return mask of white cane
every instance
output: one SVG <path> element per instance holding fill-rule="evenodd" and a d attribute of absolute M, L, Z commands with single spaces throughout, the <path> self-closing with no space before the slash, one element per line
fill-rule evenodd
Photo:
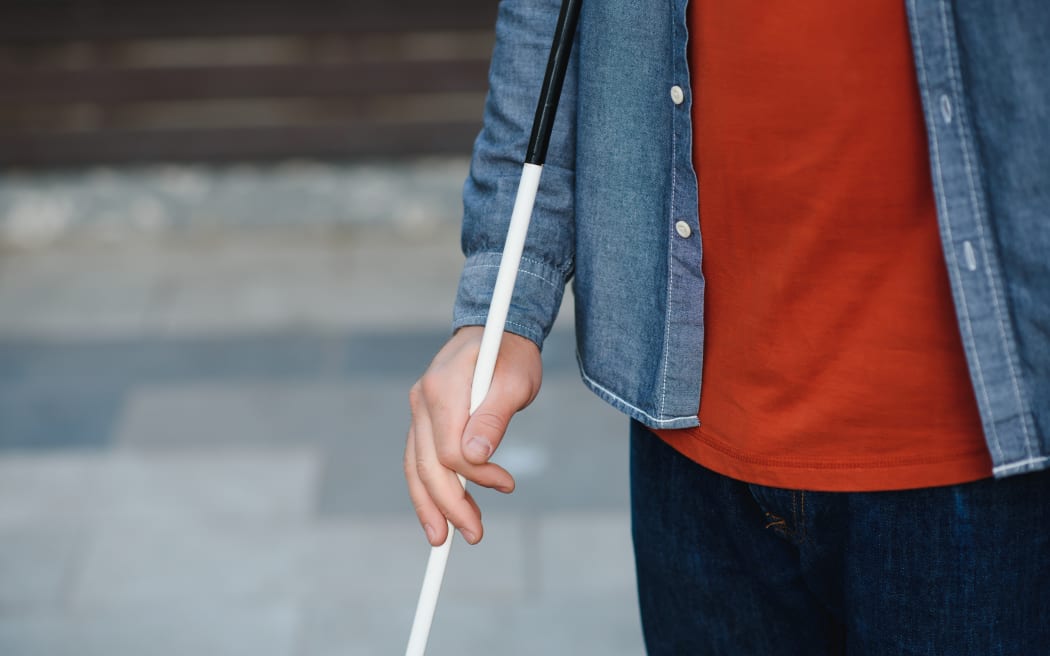
<path fill-rule="evenodd" d="M 484 400 L 490 387 L 535 200 L 578 19 L 581 0 L 563 0 L 537 108 L 531 135 L 487 318 L 471 387 L 470 414 L 474 413 Z M 442 545 L 432 548 L 426 569 L 405 656 L 423 656 L 426 646 L 454 534 L 454 528 L 449 521 L 447 539 Z M 466 480 L 460 475 L 459 482 L 465 486 Z"/>

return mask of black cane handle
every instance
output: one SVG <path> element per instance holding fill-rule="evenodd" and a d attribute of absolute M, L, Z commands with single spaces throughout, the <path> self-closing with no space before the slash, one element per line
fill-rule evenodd
<path fill-rule="evenodd" d="M 525 160 L 529 164 L 543 165 L 547 151 L 575 34 L 582 0 L 563 0 L 543 82 Z"/>

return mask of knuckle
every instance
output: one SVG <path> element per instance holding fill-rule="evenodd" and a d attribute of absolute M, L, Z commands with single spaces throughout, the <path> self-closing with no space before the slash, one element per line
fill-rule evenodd
<path fill-rule="evenodd" d="M 432 398 L 439 394 L 444 386 L 440 376 L 435 375 L 433 372 L 428 372 L 421 377 L 418 383 L 421 398 Z"/>
<path fill-rule="evenodd" d="M 415 463 L 415 459 L 411 457 L 408 447 L 406 448 L 402 460 L 403 470 L 407 478 L 410 478 L 415 471 L 414 465 Z"/>
<path fill-rule="evenodd" d="M 461 463 L 460 451 L 457 445 L 448 443 L 436 444 L 436 450 L 438 461 L 441 465 L 454 470 L 458 468 Z"/>
<path fill-rule="evenodd" d="M 421 381 L 416 381 L 409 390 L 408 397 L 410 407 L 414 410 L 419 407 L 422 402 L 423 391 Z"/>
<path fill-rule="evenodd" d="M 435 466 L 428 461 L 417 457 L 414 464 L 416 472 L 422 481 L 428 481 L 433 479 L 435 472 Z"/>

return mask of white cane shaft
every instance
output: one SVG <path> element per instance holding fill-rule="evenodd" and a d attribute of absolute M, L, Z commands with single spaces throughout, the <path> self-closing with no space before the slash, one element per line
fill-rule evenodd
<path fill-rule="evenodd" d="M 406 652 L 406 656 L 423 656 L 428 639 L 436 606 L 448 559 L 454 534 L 454 528 L 452 524 L 447 522 L 448 536 L 445 542 L 440 546 L 432 547 L 428 561 Z M 466 482 L 463 477 L 459 476 L 460 483 L 465 486 Z"/>
<path fill-rule="evenodd" d="M 524 164 L 505 244 L 484 330 L 471 388 L 470 414 L 474 413 L 484 400 L 490 387 L 523 250 L 542 171 L 542 165 Z M 447 539 L 442 545 L 432 548 L 428 562 L 405 656 L 423 656 L 430 630 L 454 534 L 454 528 L 449 521 Z M 459 476 L 460 483 L 465 485 L 465 480 Z"/>
<path fill-rule="evenodd" d="M 482 340 L 473 378 L 471 393 L 470 414 L 474 413 L 481 404 L 489 390 L 521 260 L 523 250 L 542 171 L 542 165 L 524 164 L 494 289 L 483 333 Z"/>
<path fill-rule="evenodd" d="M 448 557 L 450 552 L 454 529 L 450 521 L 448 527 L 448 539 L 440 546 L 432 547 L 425 572 L 423 584 L 417 606 L 415 616 L 406 651 L 406 656 L 423 656 L 426 646 Z"/>

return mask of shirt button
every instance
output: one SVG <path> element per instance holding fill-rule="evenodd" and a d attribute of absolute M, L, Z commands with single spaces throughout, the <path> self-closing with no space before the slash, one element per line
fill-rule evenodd
<path fill-rule="evenodd" d="M 684 221 L 678 221 L 675 225 L 676 231 L 680 237 L 685 238 L 689 238 L 691 235 L 691 229 L 688 223 Z"/>
<path fill-rule="evenodd" d="M 964 256 L 967 267 L 970 271 L 977 271 L 977 263 L 975 251 L 971 241 L 967 240 L 963 242 Z"/>
<path fill-rule="evenodd" d="M 684 99 L 684 93 L 681 87 L 677 85 L 673 85 L 670 90 L 670 95 L 672 100 L 675 105 L 679 105 L 683 103 Z"/>

